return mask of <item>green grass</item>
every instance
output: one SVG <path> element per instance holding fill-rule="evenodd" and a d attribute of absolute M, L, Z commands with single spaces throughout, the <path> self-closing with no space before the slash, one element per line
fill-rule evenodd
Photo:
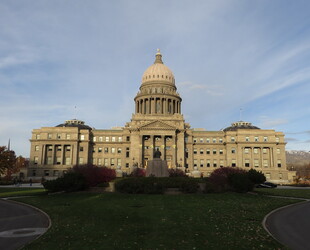
<path fill-rule="evenodd" d="M 261 224 L 265 215 L 275 208 L 296 202 L 291 200 L 272 198 L 262 196 L 232 193 L 199 195 L 131 195 L 112 193 L 101 194 L 87 193 L 74 193 L 48 196 L 41 196 L 18 199 L 40 208 L 50 215 L 52 222 L 52 226 L 50 230 L 36 241 L 25 247 L 25 249 L 132 249 L 280 249 L 281 245 L 265 232 Z"/>
<path fill-rule="evenodd" d="M 255 191 L 256 193 L 264 195 L 271 195 L 278 196 L 293 197 L 310 199 L 310 189 L 285 189 L 261 188 L 256 188 Z"/>
<path fill-rule="evenodd" d="M 8 188 L 2 188 L 1 186 L 0 191 L 0 198 L 11 197 L 27 196 L 40 195 L 46 193 L 45 189 L 43 188 L 20 188 L 16 187 Z"/>

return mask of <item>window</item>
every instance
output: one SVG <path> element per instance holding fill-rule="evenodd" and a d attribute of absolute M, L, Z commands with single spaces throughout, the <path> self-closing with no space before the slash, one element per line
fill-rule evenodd
<path fill-rule="evenodd" d="M 263 163 L 264 168 L 268 168 L 268 160 L 265 160 L 264 158 Z"/>
<path fill-rule="evenodd" d="M 254 167 L 257 167 L 255 168 L 259 167 L 259 160 L 258 159 L 254 159 Z"/>
<path fill-rule="evenodd" d="M 117 160 L 117 166 L 121 166 L 121 159 L 119 157 Z"/>
<path fill-rule="evenodd" d="M 36 176 L 36 170 L 32 170 L 32 176 Z"/>
<path fill-rule="evenodd" d="M 281 153 L 281 149 L 279 148 L 277 148 L 277 154 L 280 154 Z"/>
<path fill-rule="evenodd" d="M 188 136 L 185 136 L 185 140 L 184 138 L 186 144 L 187 142 L 188 144 Z"/>
<path fill-rule="evenodd" d="M 203 154 L 204 152 L 204 150 L 202 149 L 200 149 L 200 154 Z"/>
<path fill-rule="evenodd" d="M 213 138 L 213 143 L 216 143 L 217 141 L 217 139 L 215 138 Z"/>
<path fill-rule="evenodd" d="M 126 163 L 126 168 L 129 168 L 129 163 Z"/>
<path fill-rule="evenodd" d="M 210 154 L 210 149 L 207 149 L 206 152 L 206 154 Z"/>
<path fill-rule="evenodd" d="M 95 135 L 93 138 L 93 142 L 96 142 L 97 141 L 97 137 Z"/>
<path fill-rule="evenodd" d="M 49 170 L 44 170 L 44 176 L 49 176 Z"/>
<path fill-rule="evenodd" d="M 249 148 L 245 148 L 244 151 L 245 154 L 249 154 Z"/>
<path fill-rule="evenodd" d="M 126 151 L 126 158 L 129 158 L 130 156 L 130 152 L 128 151 Z"/>
<path fill-rule="evenodd" d="M 236 149 L 234 148 L 232 148 L 231 151 L 232 154 L 235 154 L 236 153 Z"/>
<path fill-rule="evenodd" d="M 223 154 L 223 150 L 221 148 L 219 151 L 220 156 L 221 155 Z"/>
<path fill-rule="evenodd" d="M 71 139 L 71 135 L 70 134 L 66 134 L 66 138 L 67 140 Z"/>
<path fill-rule="evenodd" d="M 205 161 L 201 159 L 200 162 L 200 167 L 203 167 L 204 162 Z"/>
<path fill-rule="evenodd" d="M 270 173 L 266 173 L 265 175 L 267 180 L 269 180 L 271 178 L 271 174 Z"/>
<path fill-rule="evenodd" d="M 98 165 L 101 166 L 102 164 L 102 159 L 100 158 L 98 158 Z"/>
<path fill-rule="evenodd" d="M 223 143 L 223 139 L 221 137 L 219 140 L 219 143 Z"/>
<path fill-rule="evenodd" d="M 215 159 L 213 162 L 213 167 L 217 167 L 217 161 Z"/>
<path fill-rule="evenodd" d="M 109 152 L 109 148 L 107 147 L 104 148 L 104 153 L 108 153 Z"/>
<path fill-rule="evenodd" d="M 115 164 L 115 162 L 114 158 L 111 158 L 110 161 L 110 165 L 112 168 Z"/>
<path fill-rule="evenodd" d="M 268 137 L 264 137 L 263 141 L 264 139 L 264 142 L 266 142 L 268 141 Z"/>
<path fill-rule="evenodd" d="M 101 153 L 102 152 L 102 148 L 100 146 L 98 149 L 98 153 Z"/>
<path fill-rule="evenodd" d="M 277 164 L 278 168 L 281 168 L 281 160 L 277 160 Z"/>
<path fill-rule="evenodd" d="M 130 136 L 127 136 L 126 139 L 127 142 L 131 141 L 130 140 Z"/>
<path fill-rule="evenodd" d="M 235 137 L 231 137 L 231 142 L 235 142 Z"/>
<path fill-rule="evenodd" d="M 210 167 L 210 160 L 208 160 L 210 159 L 206 160 L 206 166 L 209 167 Z"/>
<path fill-rule="evenodd" d="M 59 171 L 58 170 L 54 170 L 53 172 L 53 176 L 56 177 L 60 176 L 59 175 Z"/>
<path fill-rule="evenodd" d="M 40 139 L 40 134 L 37 134 L 36 137 L 36 139 Z"/>
<path fill-rule="evenodd" d="M 245 137 L 245 141 L 248 142 L 250 141 L 250 139 L 247 135 L 247 137 Z"/>
<path fill-rule="evenodd" d="M 61 134 L 57 134 L 57 139 L 61 139 Z"/>
<path fill-rule="evenodd" d="M 79 151 L 82 152 L 84 151 L 84 149 L 81 145 Z"/>
<path fill-rule="evenodd" d="M 116 151 L 114 147 L 111 148 L 111 153 L 113 153 L 113 155 Z"/>
<path fill-rule="evenodd" d="M 84 159 L 85 158 L 81 157 L 79 159 L 79 164 L 84 164 Z"/>
<path fill-rule="evenodd" d="M 220 167 L 224 167 L 224 161 L 222 160 L 220 160 Z"/>
<path fill-rule="evenodd" d="M 194 159 L 194 167 L 197 167 L 197 159 Z"/>
<path fill-rule="evenodd" d="M 85 135 L 80 135 L 80 140 L 85 140 Z"/>
<path fill-rule="evenodd" d="M 258 148 L 254 148 L 253 152 L 255 153 L 253 154 L 258 154 Z"/>
<path fill-rule="evenodd" d="M 200 138 L 200 142 L 203 143 L 204 139 L 203 141 L 203 138 Z"/>
<path fill-rule="evenodd" d="M 194 154 L 197 154 L 197 149 L 194 148 L 193 151 Z"/>
<path fill-rule="evenodd" d="M 59 165 L 61 164 L 61 157 L 57 157 L 56 160 L 56 164 Z"/>
<path fill-rule="evenodd" d="M 121 142 L 122 142 L 122 137 L 118 137 L 118 141 Z"/>
<path fill-rule="evenodd" d="M 217 154 L 217 150 L 215 149 L 213 149 L 213 154 Z"/>
<path fill-rule="evenodd" d="M 267 148 L 263 148 L 263 154 L 267 154 Z"/>
<path fill-rule="evenodd" d="M 259 141 L 259 137 L 254 137 L 254 141 L 257 142 Z"/>
<path fill-rule="evenodd" d="M 39 145 L 36 145 L 35 147 L 35 151 L 39 151 Z"/>
<path fill-rule="evenodd" d="M 70 165 L 71 163 L 71 158 L 70 157 L 66 157 L 65 160 L 65 165 Z"/>
<path fill-rule="evenodd" d="M 52 139 L 52 134 L 48 133 L 48 139 Z"/>
<path fill-rule="evenodd" d="M 113 136 L 111 141 L 114 142 L 116 141 L 116 137 Z"/>
<path fill-rule="evenodd" d="M 280 142 L 280 138 L 278 137 L 276 137 L 276 143 L 279 143 Z"/>
<path fill-rule="evenodd" d="M 110 137 L 106 137 L 105 140 L 107 142 L 111 141 L 110 140 Z"/>
<path fill-rule="evenodd" d="M 208 143 L 210 143 L 210 138 L 207 138 L 206 141 Z"/>
<path fill-rule="evenodd" d="M 245 159 L 245 167 L 250 167 L 250 160 L 249 159 Z"/>
<path fill-rule="evenodd" d="M 166 146 L 166 150 L 170 150 L 172 148 L 170 146 Z M 155 147 L 155 150 L 159 150 L 159 147 Z M 197 152 L 196 151 L 196 153 L 197 153 Z"/>
<path fill-rule="evenodd" d="M 52 157 L 47 157 L 47 164 L 50 165 L 52 164 Z"/>
<path fill-rule="evenodd" d="M 61 151 L 62 147 L 59 145 L 57 146 L 56 147 L 57 151 Z"/>
<path fill-rule="evenodd" d="M 99 136 L 98 140 L 99 138 L 99 142 L 103 142 L 103 137 L 101 136 Z"/>
<path fill-rule="evenodd" d="M 109 166 L 108 161 L 108 159 L 106 157 L 104 160 L 104 166 L 107 166 L 105 167 Z"/>
<path fill-rule="evenodd" d="M 232 161 L 232 167 L 236 167 L 236 160 L 234 158 Z"/>
<path fill-rule="evenodd" d="M 36 155 L 34 158 L 34 164 L 37 165 L 38 163 L 38 157 Z"/>
<path fill-rule="evenodd" d="M 282 173 L 279 173 L 279 179 L 282 179 L 283 175 L 282 177 Z"/>
<path fill-rule="evenodd" d="M 197 138 L 194 138 L 193 141 L 195 144 L 197 142 Z"/>
<path fill-rule="evenodd" d="M 122 150 L 121 148 L 118 148 L 117 151 L 118 154 L 120 154 Z"/>
<path fill-rule="evenodd" d="M 71 151 L 71 145 L 70 147 L 69 145 L 65 147 L 66 149 L 66 151 Z"/>
<path fill-rule="evenodd" d="M 52 151 L 53 147 L 51 146 L 49 146 L 47 147 L 48 151 Z"/>

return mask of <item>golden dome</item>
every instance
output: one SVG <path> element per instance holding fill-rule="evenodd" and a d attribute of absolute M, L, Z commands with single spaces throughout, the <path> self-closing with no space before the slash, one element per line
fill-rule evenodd
<path fill-rule="evenodd" d="M 173 72 L 166 66 L 164 65 L 162 60 L 162 56 L 159 49 L 158 49 L 156 54 L 156 58 L 154 64 L 147 68 L 142 77 L 142 84 L 153 83 L 163 83 L 171 85 L 174 85 L 175 83 Z"/>

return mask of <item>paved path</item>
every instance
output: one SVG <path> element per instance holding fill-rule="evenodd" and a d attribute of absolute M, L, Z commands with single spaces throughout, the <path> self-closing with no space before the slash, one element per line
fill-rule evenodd
<path fill-rule="evenodd" d="M 6 200 L 0 199 L 0 249 L 11 250 L 20 249 L 21 247 L 37 238 L 47 230 L 50 224 L 49 218 L 46 214 L 35 208 L 30 206 L 15 202 Z"/>
<path fill-rule="evenodd" d="M 281 208 L 276 210 L 270 214 L 266 217 L 265 225 L 267 229 L 273 236 L 277 240 L 284 245 L 294 250 L 310 250 L 310 202 L 304 202 Z"/>

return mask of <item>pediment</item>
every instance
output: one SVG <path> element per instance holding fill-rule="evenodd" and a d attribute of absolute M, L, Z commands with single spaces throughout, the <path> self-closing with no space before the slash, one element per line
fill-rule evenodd
<path fill-rule="evenodd" d="M 176 127 L 170 125 L 164 122 L 160 121 L 154 121 L 152 122 L 151 122 L 140 127 L 141 130 L 176 130 Z"/>

